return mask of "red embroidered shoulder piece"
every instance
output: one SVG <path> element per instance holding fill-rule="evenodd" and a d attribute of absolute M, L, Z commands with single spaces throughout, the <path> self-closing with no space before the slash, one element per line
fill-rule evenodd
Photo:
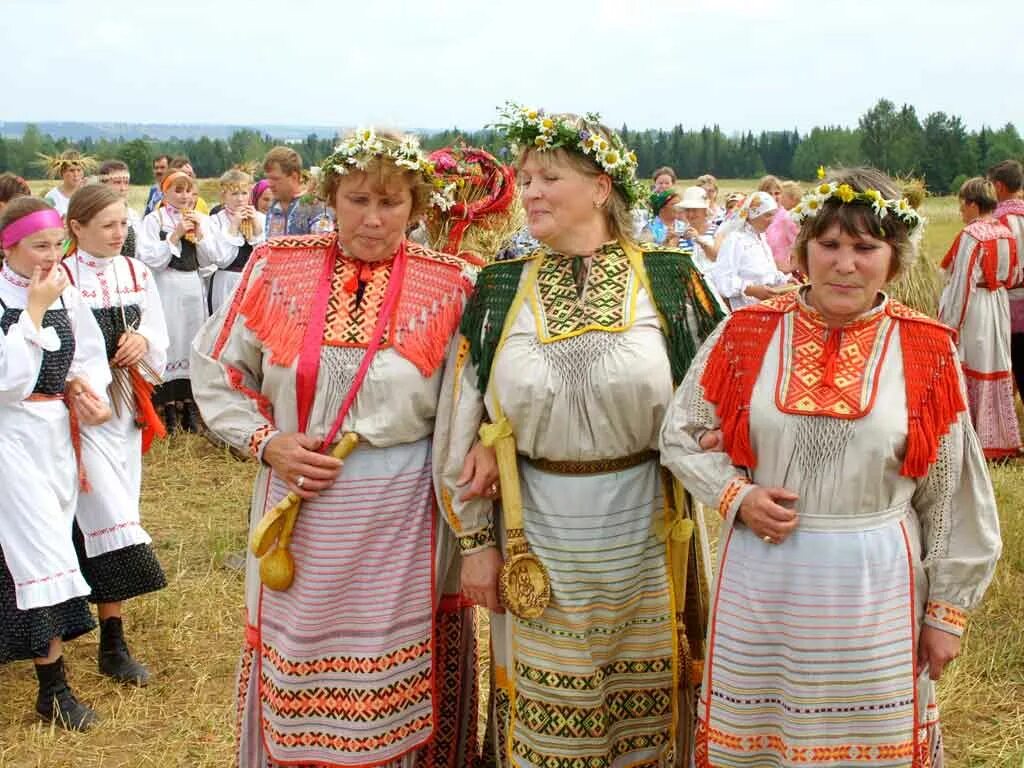
<path fill-rule="evenodd" d="M 409 241 L 406 246 L 409 259 L 400 299 L 396 312 L 392 336 L 394 347 L 400 354 L 415 365 L 424 377 L 430 377 L 444 361 L 448 346 L 458 327 L 466 301 L 472 291 L 478 271 L 483 264 L 471 254 L 451 255 L 430 250 Z"/>
<path fill-rule="evenodd" d="M 934 319 L 890 299 L 886 312 L 900 322 L 900 338 L 903 361 L 908 415 L 908 432 L 906 452 L 901 474 L 908 477 L 926 477 L 930 465 L 937 459 L 940 440 L 947 433 L 966 407 L 955 346 L 955 331 Z"/>
<path fill-rule="evenodd" d="M 214 357 L 223 348 L 237 315 L 242 314 L 246 325 L 270 352 L 270 363 L 287 367 L 298 357 L 309 322 L 314 294 L 326 267 L 326 260 L 338 257 L 336 234 L 317 235 L 274 238 L 256 249 L 243 275 L 214 350 Z M 425 376 L 431 375 L 443 361 L 448 343 L 457 328 L 465 300 L 472 289 L 478 268 L 474 259 L 437 253 L 407 241 L 408 263 L 395 318 L 387 333 L 388 341 Z M 347 328 L 342 337 L 353 342 L 350 346 L 366 346 L 370 338 L 364 331 L 368 322 L 370 334 L 376 321 L 376 306 L 369 305 L 359 318 L 342 316 L 347 302 L 333 301 L 325 332 L 337 336 L 339 324 L 358 321 L 358 328 Z M 390 267 L 372 271 L 385 279 L 391 274 Z M 339 290 L 344 290 L 345 280 L 335 280 Z M 253 276 L 256 264 L 263 267 Z"/>
<path fill-rule="evenodd" d="M 937 457 L 939 442 L 966 408 L 954 345 L 954 332 L 945 325 L 890 299 L 885 312 L 899 322 L 908 409 L 908 434 L 905 460 L 901 471 L 904 476 L 923 477 Z M 769 345 L 784 314 L 797 309 L 796 294 L 788 294 L 737 311 L 729 318 L 715 347 L 710 354 L 701 381 L 706 400 L 716 406 L 727 452 L 735 466 L 754 468 L 757 462 L 750 443 L 749 420 L 751 396 Z"/>

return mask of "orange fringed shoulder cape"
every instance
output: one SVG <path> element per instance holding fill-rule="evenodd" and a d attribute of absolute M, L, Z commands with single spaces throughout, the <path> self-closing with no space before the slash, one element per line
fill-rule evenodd
<path fill-rule="evenodd" d="M 955 332 L 941 323 L 890 299 L 884 311 L 899 323 L 908 410 L 908 433 L 906 451 L 901 474 L 910 477 L 924 477 L 937 457 L 939 443 L 966 407 L 955 349 Z M 755 468 L 757 461 L 750 442 L 749 421 L 751 396 L 769 345 L 784 315 L 799 310 L 796 294 L 788 294 L 737 311 L 727 320 L 723 331 L 709 357 L 701 382 L 707 400 L 715 405 L 721 423 L 726 451 L 736 466 Z"/>
<path fill-rule="evenodd" d="M 336 234 L 274 238 L 256 249 L 246 268 L 227 313 L 212 355 L 217 357 L 225 344 L 237 317 L 242 315 L 246 326 L 270 352 L 269 361 L 274 365 L 289 366 L 297 360 L 311 318 L 313 297 L 322 279 L 331 279 L 333 272 L 329 267 L 343 258 L 338 247 Z M 451 255 L 435 252 L 411 242 L 405 242 L 408 261 L 395 315 L 388 332 L 389 342 L 398 353 L 414 364 L 424 377 L 432 375 L 443 362 L 449 342 L 457 328 L 466 299 L 471 292 L 480 263 L 470 254 Z"/>

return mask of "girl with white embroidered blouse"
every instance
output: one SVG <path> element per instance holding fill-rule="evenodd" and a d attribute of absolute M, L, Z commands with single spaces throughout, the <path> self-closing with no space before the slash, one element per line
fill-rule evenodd
<path fill-rule="evenodd" d="M 0 549 L 0 663 L 33 659 L 39 683 L 36 713 L 66 729 L 85 730 L 97 719 L 92 709 L 78 701 L 68 686 L 63 663 L 63 643 L 90 631 L 95 625 L 84 597 L 91 589 L 81 573 L 71 534 L 79 488 L 87 488 L 78 447 L 79 425 L 99 425 L 111 417 L 105 391 L 110 380 L 101 332 L 77 290 L 67 284 L 59 265 L 66 234 L 59 214 L 44 201 L 24 196 L 11 201 L 0 215 L 0 237 L 6 257 L 0 271 L 0 325 L 9 362 L 0 391 L 0 477 L 5 491 L 0 495 Z"/>

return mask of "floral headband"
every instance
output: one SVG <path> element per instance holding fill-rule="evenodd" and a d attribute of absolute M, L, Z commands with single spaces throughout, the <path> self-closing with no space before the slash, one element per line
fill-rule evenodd
<path fill-rule="evenodd" d="M 891 199 L 887 199 L 877 190 L 871 188 L 860 193 L 847 183 L 829 182 L 821 182 L 802 198 L 800 202 L 792 209 L 791 215 L 796 222 L 802 225 L 805 221 L 816 217 L 826 202 L 837 199 L 841 204 L 861 204 L 870 205 L 874 213 L 882 220 L 891 215 L 903 223 L 910 232 L 922 222 L 920 214 L 913 208 L 905 197 Z"/>
<path fill-rule="evenodd" d="M 321 164 L 324 186 L 328 183 L 330 177 L 347 175 L 354 170 L 363 171 L 373 159 L 389 159 L 397 166 L 419 173 L 433 188 L 429 205 L 446 213 L 455 203 L 455 185 L 446 183 L 435 172 L 434 165 L 423 155 L 417 138 L 412 135 L 405 135 L 399 140 L 378 136 L 373 127 L 359 129 L 345 138 Z"/>
<path fill-rule="evenodd" d="M 600 116 L 592 112 L 576 120 L 548 115 L 542 110 L 528 108 L 509 102 L 499 112 L 500 120 L 495 126 L 511 142 L 519 148 L 531 148 L 543 151 L 561 148 L 581 154 L 593 160 L 606 173 L 624 196 L 630 208 L 638 207 L 646 192 L 636 178 L 637 156 L 626 147 L 619 136 L 610 130 L 605 137 L 599 129 Z"/>

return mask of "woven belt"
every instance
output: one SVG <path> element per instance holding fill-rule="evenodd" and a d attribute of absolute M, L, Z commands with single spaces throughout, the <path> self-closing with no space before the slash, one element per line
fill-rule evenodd
<path fill-rule="evenodd" d="M 585 461 L 558 461 L 522 456 L 524 460 L 534 468 L 547 473 L 565 475 L 593 475 L 617 472 L 636 467 L 658 458 L 659 453 L 652 449 L 623 457 Z"/>

